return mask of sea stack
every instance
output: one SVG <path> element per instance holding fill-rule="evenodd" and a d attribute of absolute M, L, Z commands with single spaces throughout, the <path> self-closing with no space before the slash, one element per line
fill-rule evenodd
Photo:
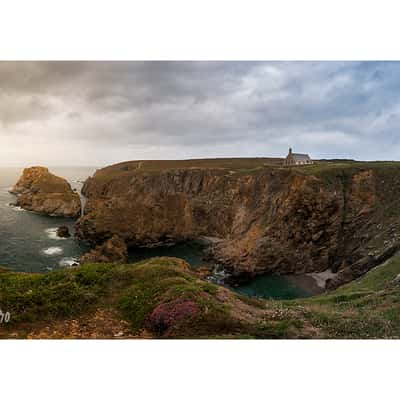
<path fill-rule="evenodd" d="M 52 216 L 61 216 L 65 217 L 78 218 L 81 213 L 81 202 L 78 193 L 74 192 L 68 182 L 64 179 L 49 172 L 48 168 L 40 166 L 36 166 L 24 169 L 23 174 L 15 185 L 9 192 L 17 196 L 16 205 L 28 210 Z"/>

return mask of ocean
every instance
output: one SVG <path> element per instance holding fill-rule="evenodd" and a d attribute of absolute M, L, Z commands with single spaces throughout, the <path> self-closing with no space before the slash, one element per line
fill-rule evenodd
<path fill-rule="evenodd" d="M 87 251 L 88 247 L 74 238 L 74 226 L 75 220 L 67 218 L 46 216 L 23 210 L 9 204 L 15 202 L 15 196 L 7 191 L 16 183 L 22 172 L 22 168 L 10 167 L 0 167 L 0 266 L 16 271 L 43 273 L 71 266 L 78 261 L 79 257 Z M 258 277 L 247 283 L 232 289 L 242 294 L 265 298 L 286 299 L 309 296 L 311 292 L 299 286 L 291 279 L 281 276 L 263 276 Z M 134 262 L 152 257 L 167 256 L 179 257 L 185 260 L 194 268 L 204 265 L 202 247 L 197 243 L 185 243 L 170 247 L 150 249 L 141 249 L 129 252 L 129 261 Z M 95 172 L 96 168 L 92 167 L 54 167 L 48 169 L 53 173 L 67 179 L 73 188 L 80 192 L 84 180 Z M 58 238 L 55 230 L 61 225 L 67 225 L 71 233 L 71 238 Z M 213 279 L 216 283 L 222 283 L 220 270 L 214 274 Z M 82 197 L 83 204 L 85 199 Z"/>
<path fill-rule="evenodd" d="M 15 184 L 21 175 L 23 168 L 11 167 L 0 167 L 0 266 L 16 271 L 33 272 L 44 272 L 62 268 L 76 262 L 80 255 L 87 251 L 87 247 L 73 238 L 74 226 L 74 219 L 44 216 L 9 205 L 15 201 L 16 197 L 7 191 Z M 63 177 L 68 180 L 72 187 L 80 191 L 83 181 L 95 172 L 95 167 L 75 167 L 71 168 L 63 167 L 55 168 L 49 168 L 51 172 Z M 56 229 L 61 225 L 68 226 L 72 234 L 71 238 L 57 238 Z"/>

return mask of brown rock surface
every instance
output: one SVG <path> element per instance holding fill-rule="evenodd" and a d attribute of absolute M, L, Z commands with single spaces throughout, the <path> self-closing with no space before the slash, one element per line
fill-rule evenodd
<path fill-rule="evenodd" d="M 81 212 L 81 204 L 79 195 L 73 191 L 70 185 L 66 180 L 51 173 L 44 167 L 37 166 L 24 169 L 23 174 L 15 185 L 10 191 L 10 193 L 17 195 L 16 205 L 28 210 L 37 212 L 43 214 L 54 216 L 60 216 L 76 218 L 80 216 Z"/>
<path fill-rule="evenodd" d="M 69 233 L 69 228 L 66 226 L 61 226 L 57 228 L 57 236 L 63 238 L 67 238 L 71 236 L 70 231 Z"/>
<path fill-rule="evenodd" d="M 353 166 L 326 167 L 315 173 L 304 173 L 304 169 L 292 169 L 269 166 L 251 169 L 215 168 L 198 167 L 194 165 L 179 168 L 179 162 L 172 168 L 165 167 L 164 162 L 139 162 L 122 163 L 102 169 L 86 181 L 82 192 L 88 197 L 84 215 L 77 223 L 77 233 L 79 237 L 93 244 L 101 243 L 112 234 L 120 235 L 129 247 L 158 245 L 186 240 L 201 236 L 217 237 L 224 239 L 213 246 L 212 255 L 236 276 L 252 276 L 263 273 L 305 273 L 325 271 L 329 268 L 338 274 L 339 284 L 361 275 L 399 247 L 400 219 L 399 207 L 400 203 L 400 165 L 379 166 L 372 163 L 357 163 Z"/>
<path fill-rule="evenodd" d="M 127 247 L 123 239 L 114 234 L 114 236 L 81 257 L 80 262 L 81 264 L 90 263 L 101 263 L 120 262 L 122 263 L 127 261 L 128 254 L 127 251 Z"/>

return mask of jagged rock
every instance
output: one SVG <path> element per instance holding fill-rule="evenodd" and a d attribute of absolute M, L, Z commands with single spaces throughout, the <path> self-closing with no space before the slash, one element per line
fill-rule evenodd
<path fill-rule="evenodd" d="M 57 228 L 57 236 L 64 238 L 67 238 L 71 236 L 70 231 L 69 233 L 69 228 L 66 226 L 61 226 Z"/>
<path fill-rule="evenodd" d="M 176 161 L 173 169 L 161 168 L 162 162 L 144 162 L 139 170 L 136 162 L 112 166 L 100 170 L 85 182 L 82 191 L 88 199 L 84 215 L 77 223 L 76 230 L 78 237 L 94 245 L 101 243 L 113 234 L 123 237 L 129 247 L 146 247 L 189 240 L 203 236 L 221 238 L 219 242 L 212 245 L 209 255 L 231 273 L 234 278 L 249 277 L 265 273 L 278 273 L 282 274 L 320 272 L 330 269 L 339 273 L 340 283 L 364 273 L 390 254 L 386 252 L 384 242 L 391 239 L 390 247 L 395 247 L 400 243 L 390 231 L 390 227 L 400 223 L 400 213 L 395 213 L 400 204 L 398 195 L 400 187 L 397 177 L 400 169 L 367 169 L 363 167 L 339 168 L 315 176 L 284 168 L 263 168 L 251 173 L 231 173 L 233 168 L 179 168 L 185 163 Z M 375 255 L 368 258 L 369 251 Z M 392 216 L 386 211 L 392 209 Z"/>
<path fill-rule="evenodd" d="M 124 240 L 115 234 L 114 236 L 109 239 L 99 246 L 84 255 L 80 259 L 80 264 L 91 263 L 107 263 L 116 262 L 123 263 L 127 261 L 128 253 L 126 244 Z"/>
<path fill-rule="evenodd" d="M 195 272 L 200 278 L 204 279 L 210 276 L 210 274 L 211 276 L 213 271 L 211 266 L 204 265 L 197 268 L 196 268 Z"/>
<path fill-rule="evenodd" d="M 17 195 L 16 205 L 28 210 L 52 216 L 60 216 L 78 218 L 81 213 L 81 204 L 79 195 L 73 191 L 70 185 L 66 180 L 51 173 L 47 168 L 38 166 L 24 169 L 23 174 L 15 185 L 10 191 L 10 193 Z"/>
<path fill-rule="evenodd" d="M 312 235 L 312 241 L 314 242 L 318 242 L 319 239 L 323 236 L 324 232 L 322 229 L 320 232 L 319 230 L 319 232 Z"/>

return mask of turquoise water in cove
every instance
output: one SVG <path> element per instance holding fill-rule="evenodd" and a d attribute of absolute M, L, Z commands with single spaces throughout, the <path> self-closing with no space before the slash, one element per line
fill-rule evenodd
<path fill-rule="evenodd" d="M 166 256 L 171 257 L 175 257 L 183 259 L 190 264 L 194 268 L 201 267 L 199 266 L 208 264 L 203 260 L 203 253 L 204 245 L 196 242 L 190 242 L 186 243 L 182 243 L 174 246 L 166 247 L 160 247 L 152 249 L 138 249 L 129 253 L 129 262 L 135 262 L 154 257 L 161 257 Z"/>
<path fill-rule="evenodd" d="M 250 281 L 237 286 L 229 287 L 238 293 L 254 297 L 277 299 L 291 299 L 310 296 L 313 293 L 296 284 L 295 281 L 284 276 L 270 275 L 255 277 Z M 143 260 L 147 258 L 165 256 L 177 257 L 183 259 L 189 263 L 193 268 L 197 268 L 208 263 L 203 260 L 203 253 L 204 245 L 197 242 L 191 242 L 169 247 L 150 249 L 141 249 L 130 253 L 129 258 L 129 262 L 135 262 Z M 223 284 L 223 280 L 226 274 L 216 268 L 211 280 L 216 283 Z"/>
<path fill-rule="evenodd" d="M 286 277 L 285 276 L 267 275 L 265 276 L 260 276 L 243 285 L 233 288 L 236 291 L 247 296 L 276 299 L 292 299 L 296 298 L 307 297 L 311 295 L 311 292 L 300 287 Z"/>
<path fill-rule="evenodd" d="M 89 249 L 74 238 L 74 220 L 66 218 L 44 216 L 10 206 L 17 199 L 7 191 L 15 184 L 22 172 L 22 168 L 12 168 L 0 167 L 0 266 L 16 271 L 33 272 L 45 272 L 67 267 L 77 262 L 80 256 Z M 310 294 L 285 277 L 281 276 L 262 276 L 254 279 L 250 282 L 231 289 L 243 294 L 265 298 L 288 299 L 306 296 Z M 134 262 L 153 257 L 170 256 L 181 258 L 188 262 L 194 269 L 207 264 L 203 259 L 203 253 L 204 245 L 196 242 L 191 242 L 169 247 L 150 249 L 140 249 L 130 252 L 129 261 Z M 50 171 L 67 179 L 73 188 L 80 192 L 83 181 L 95 172 L 95 168 L 85 167 L 68 168 L 64 167 L 49 167 Z M 69 227 L 72 237 L 65 239 L 57 237 L 56 230 L 61 224 Z M 224 271 L 216 269 L 212 281 L 223 284 Z"/>

